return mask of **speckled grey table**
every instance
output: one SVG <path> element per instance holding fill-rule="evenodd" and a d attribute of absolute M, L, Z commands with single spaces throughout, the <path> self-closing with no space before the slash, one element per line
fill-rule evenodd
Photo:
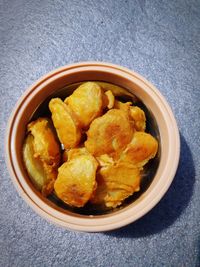
<path fill-rule="evenodd" d="M 161 1 L 86 0 L 62 1 L 0 0 L 0 134 L 1 142 L 0 165 L 0 266 L 77 266 L 155 266 L 200 266 L 200 130 L 200 1 L 187 0 Z M 26 88 L 42 75 L 57 67 L 70 63 L 87 60 L 97 60 L 110 62 L 122 65 L 139 72 L 159 88 L 170 104 L 176 115 L 181 135 L 181 158 L 177 174 L 171 187 L 160 203 L 147 215 L 132 225 L 113 232 L 97 234 L 79 233 L 67 231 L 50 224 L 33 212 L 18 195 L 9 177 L 4 160 L 3 145 L 4 133 L 9 115 L 15 103 Z"/>

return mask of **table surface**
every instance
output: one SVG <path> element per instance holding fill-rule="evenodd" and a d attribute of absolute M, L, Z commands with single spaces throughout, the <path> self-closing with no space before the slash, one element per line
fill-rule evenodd
<path fill-rule="evenodd" d="M 0 133 L 1 140 L 0 171 L 0 266 L 118 266 L 200 266 L 200 162 L 199 158 L 200 146 L 200 104 L 200 1 L 187 0 L 167 1 L 88 0 L 57 1 L 5 0 L 0 0 Z M 15 190 L 5 165 L 3 147 L 5 130 L 8 118 L 14 105 L 25 89 L 41 76 L 57 67 L 71 63 L 90 60 L 106 61 L 127 67 L 141 74 L 154 84 L 166 98 L 175 114 L 180 131 L 181 139 L 181 153 L 180 162 L 176 176 L 170 188 L 164 197 L 154 209 L 138 221 L 121 229 L 105 233 L 81 233 L 65 230 L 51 224 L 38 216 L 22 199 Z"/>

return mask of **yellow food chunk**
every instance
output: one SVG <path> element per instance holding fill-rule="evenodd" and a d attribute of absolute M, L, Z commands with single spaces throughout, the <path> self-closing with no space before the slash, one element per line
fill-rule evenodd
<path fill-rule="evenodd" d="M 112 92 L 112 91 L 109 90 L 107 91 L 103 94 L 103 105 L 104 109 L 106 107 L 109 109 L 113 108 L 115 102 L 115 98 Z"/>
<path fill-rule="evenodd" d="M 131 141 L 133 134 L 133 128 L 132 128 L 126 113 L 122 110 L 112 109 L 106 113 L 102 116 L 94 120 L 91 124 L 89 129 L 87 133 L 87 141 L 85 142 L 85 146 L 89 152 L 93 155 L 98 156 L 105 154 L 111 155 L 112 154 L 118 153 L 125 148 L 126 145 Z"/>
<path fill-rule="evenodd" d="M 79 148 L 75 148 L 68 150 L 67 154 L 68 158 L 68 160 L 70 160 L 76 158 L 77 156 L 84 155 L 88 155 L 89 153 L 85 147 L 81 147 Z"/>
<path fill-rule="evenodd" d="M 131 97 L 133 101 L 136 101 L 137 99 L 134 95 L 130 93 L 125 89 L 116 85 L 104 82 L 95 82 L 105 91 L 109 90 L 112 91 L 113 95 L 116 96 L 127 96 Z"/>
<path fill-rule="evenodd" d="M 125 149 L 121 155 L 120 161 L 127 162 L 128 162 L 136 166 L 141 167 L 145 165 L 150 159 L 154 158 L 157 152 L 158 148 L 158 143 L 156 139 L 151 135 L 147 133 L 143 132 L 135 132 L 135 133 L 132 140 L 130 144 L 128 144 L 126 149 Z"/>
<path fill-rule="evenodd" d="M 41 163 L 40 159 L 34 157 L 35 151 L 34 152 L 33 142 L 34 138 L 30 133 L 25 140 L 25 142 L 23 148 L 23 159 L 28 173 L 32 181 L 37 188 L 38 189 L 41 191 L 43 186 L 44 185 L 47 178 L 46 179 L 46 174 L 45 174 L 42 162 Z"/>
<path fill-rule="evenodd" d="M 99 165 L 103 167 L 103 166 L 114 165 L 114 163 L 115 163 L 113 158 L 106 154 L 102 154 L 104 155 L 100 155 L 99 157 L 96 157 L 97 161 L 98 161 Z"/>
<path fill-rule="evenodd" d="M 134 122 L 134 126 L 136 130 L 137 131 L 145 131 L 146 125 L 146 117 L 144 111 L 140 108 L 136 106 L 130 106 L 130 112 L 131 120 L 132 118 Z"/>
<path fill-rule="evenodd" d="M 114 208 L 120 205 L 122 201 L 131 195 L 136 191 L 139 191 L 140 185 L 140 172 L 138 168 L 136 168 L 132 165 L 124 163 L 122 163 L 114 166 L 110 165 L 111 166 L 102 167 L 98 173 L 97 180 L 97 188 L 92 197 L 90 201 L 94 204 L 103 205 Z"/>
<path fill-rule="evenodd" d="M 73 94 L 66 98 L 64 102 L 67 104 L 76 115 L 80 124 L 82 128 L 87 129 L 91 122 L 97 117 L 101 115 L 103 106 L 103 92 L 100 86 L 94 82 L 86 82 L 79 86 L 73 93 Z"/>
<path fill-rule="evenodd" d="M 115 99 L 114 108 L 118 109 L 123 110 L 128 113 L 129 119 L 131 122 L 136 131 L 145 131 L 146 125 L 146 119 L 144 111 L 140 108 L 136 106 L 132 106 L 132 103 L 130 102 L 123 103 L 123 102 L 116 100 Z"/>
<path fill-rule="evenodd" d="M 96 161 L 93 156 L 88 154 L 86 155 L 81 155 L 76 157 L 69 161 L 64 163 L 58 170 L 58 176 L 54 186 L 55 191 L 58 197 L 64 202 L 71 206 L 79 207 L 83 207 L 87 203 L 91 196 L 96 186 L 96 170 L 98 165 Z"/>
<path fill-rule="evenodd" d="M 123 103 L 123 102 L 116 100 L 115 100 L 114 104 L 114 108 L 117 109 L 119 109 L 124 111 L 128 113 L 129 113 L 130 107 L 132 103 L 130 102 Z"/>
<path fill-rule="evenodd" d="M 81 138 L 81 131 L 78 125 L 78 123 L 75 117 L 68 106 L 60 99 L 58 98 L 53 98 L 49 103 L 49 108 L 52 114 L 52 118 L 54 126 L 56 129 L 58 137 L 61 143 L 64 145 L 65 149 L 70 148 L 76 147 L 79 143 Z"/>
<path fill-rule="evenodd" d="M 52 129 L 52 127 L 49 120 L 45 118 L 40 118 L 35 121 L 29 123 L 27 128 L 29 132 L 33 135 L 34 139 L 34 144 L 33 142 L 35 152 L 34 157 L 39 157 L 42 161 L 47 163 L 48 164 L 53 166 L 57 166 L 59 162 L 60 158 L 60 146 L 57 141 L 56 137 Z"/>
<path fill-rule="evenodd" d="M 52 129 L 49 121 L 45 118 L 40 118 L 33 122 L 28 125 L 28 129 L 29 133 L 25 141 L 23 148 L 23 157 L 26 168 L 29 175 L 32 181 L 36 186 L 40 190 L 41 190 L 43 195 L 47 196 L 51 193 L 53 189 L 53 185 L 57 176 L 57 168 L 60 162 L 60 147 L 58 143 L 55 135 Z"/>

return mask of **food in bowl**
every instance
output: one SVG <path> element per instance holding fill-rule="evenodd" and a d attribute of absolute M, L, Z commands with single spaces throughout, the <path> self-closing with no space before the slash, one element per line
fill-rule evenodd
<path fill-rule="evenodd" d="M 42 77 L 27 89 L 23 94 L 17 103 L 10 117 L 7 128 L 7 132 L 5 141 L 6 155 L 6 162 L 12 181 L 20 195 L 30 207 L 45 219 L 55 224 L 71 230 L 93 232 L 98 232 L 116 229 L 134 222 L 143 216 L 148 212 L 159 202 L 166 192 L 173 180 L 178 165 L 180 152 L 180 140 L 177 125 L 172 111 L 167 102 L 157 88 L 140 75 L 126 68 L 108 63 L 102 62 L 82 62 L 62 67 L 53 71 Z M 145 132 L 150 134 L 155 137 L 159 144 L 156 156 L 143 166 L 143 170 L 140 173 L 141 177 L 140 184 L 140 191 L 136 192 L 122 201 L 122 204 L 114 208 L 99 209 L 96 204 L 92 204 L 88 201 L 83 207 L 73 207 L 68 205 L 55 196 L 54 192 L 44 197 L 41 192 L 35 187 L 28 176 L 23 159 L 22 149 L 26 135 L 26 128 L 29 123 L 40 118 L 51 118 L 51 114 L 48 107 L 49 101 L 53 98 L 61 98 L 63 102 L 79 85 L 91 79 L 97 82 L 102 87 L 104 92 L 110 90 L 113 94 L 115 98 L 115 105 L 117 100 L 124 103 L 131 102 L 133 106 L 137 106 L 144 111 L 146 119 L 146 127 Z M 59 164 L 67 160 L 74 155 L 83 152 L 73 150 L 69 156 L 68 150 L 62 153 L 62 157 Z M 106 154 L 99 157 L 101 164 L 113 163 L 113 159 Z M 109 96 L 111 107 L 113 99 Z M 86 141 L 85 133 L 82 138 Z"/>
<path fill-rule="evenodd" d="M 45 196 L 49 195 L 52 192 L 57 175 L 57 169 L 60 163 L 60 145 L 57 140 L 53 127 L 49 119 L 45 118 L 38 118 L 37 120 L 32 122 L 28 124 L 27 130 L 28 134 L 24 143 L 23 150 L 23 156 L 25 165 L 31 180 L 34 184 L 42 193 Z"/>
<path fill-rule="evenodd" d="M 55 194 L 62 202 L 72 207 L 82 208 L 89 203 L 98 209 L 112 209 L 119 206 L 129 197 L 140 190 L 140 186 L 143 175 L 143 169 L 147 162 L 156 156 L 158 149 L 158 140 L 149 133 L 145 133 L 146 125 L 146 119 L 145 112 L 139 107 L 128 101 L 123 102 L 117 98 L 125 92 L 121 89 L 111 84 L 100 82 L 85 82 L 76 88 L 71 95 L 62 100 L 58 97 L 53 97 L 48 104 L 51 114 L 50 118 L 38 117 L 27 125 L 27 136 L 24 142 L 23 151 L 24 164 L 31 180 L 39 191 L 46 197 L 51 194 Z"/>

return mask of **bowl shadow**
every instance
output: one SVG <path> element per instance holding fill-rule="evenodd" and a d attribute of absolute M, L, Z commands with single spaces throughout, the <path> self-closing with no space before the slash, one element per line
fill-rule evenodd
<path fill-rule="evenodd" d="M 155 234 L 160 232 L 174 223 L 188 205 L 190 200 L 193 193 L 193 189 L 195 181 L 195 169 L 193 160 L 191 152 L 189 147 L 183 135 L 180 133 L 181 146 L 180 159 L 177 171 L 174 179 L 169 189 L 165 195 L 162 199 L 150 212 L 140 219 L 133 223 L 120 229 L 103 233 L 110 236 L 130 238 L 131 237 L 143 237 Z"/>
<path fill-rule="evenodd" d="M 200 236 L 197 243 L 197 250 L 198 252 L 197 251 L 196 265 L 194 266 L 200 266 Z"/>

